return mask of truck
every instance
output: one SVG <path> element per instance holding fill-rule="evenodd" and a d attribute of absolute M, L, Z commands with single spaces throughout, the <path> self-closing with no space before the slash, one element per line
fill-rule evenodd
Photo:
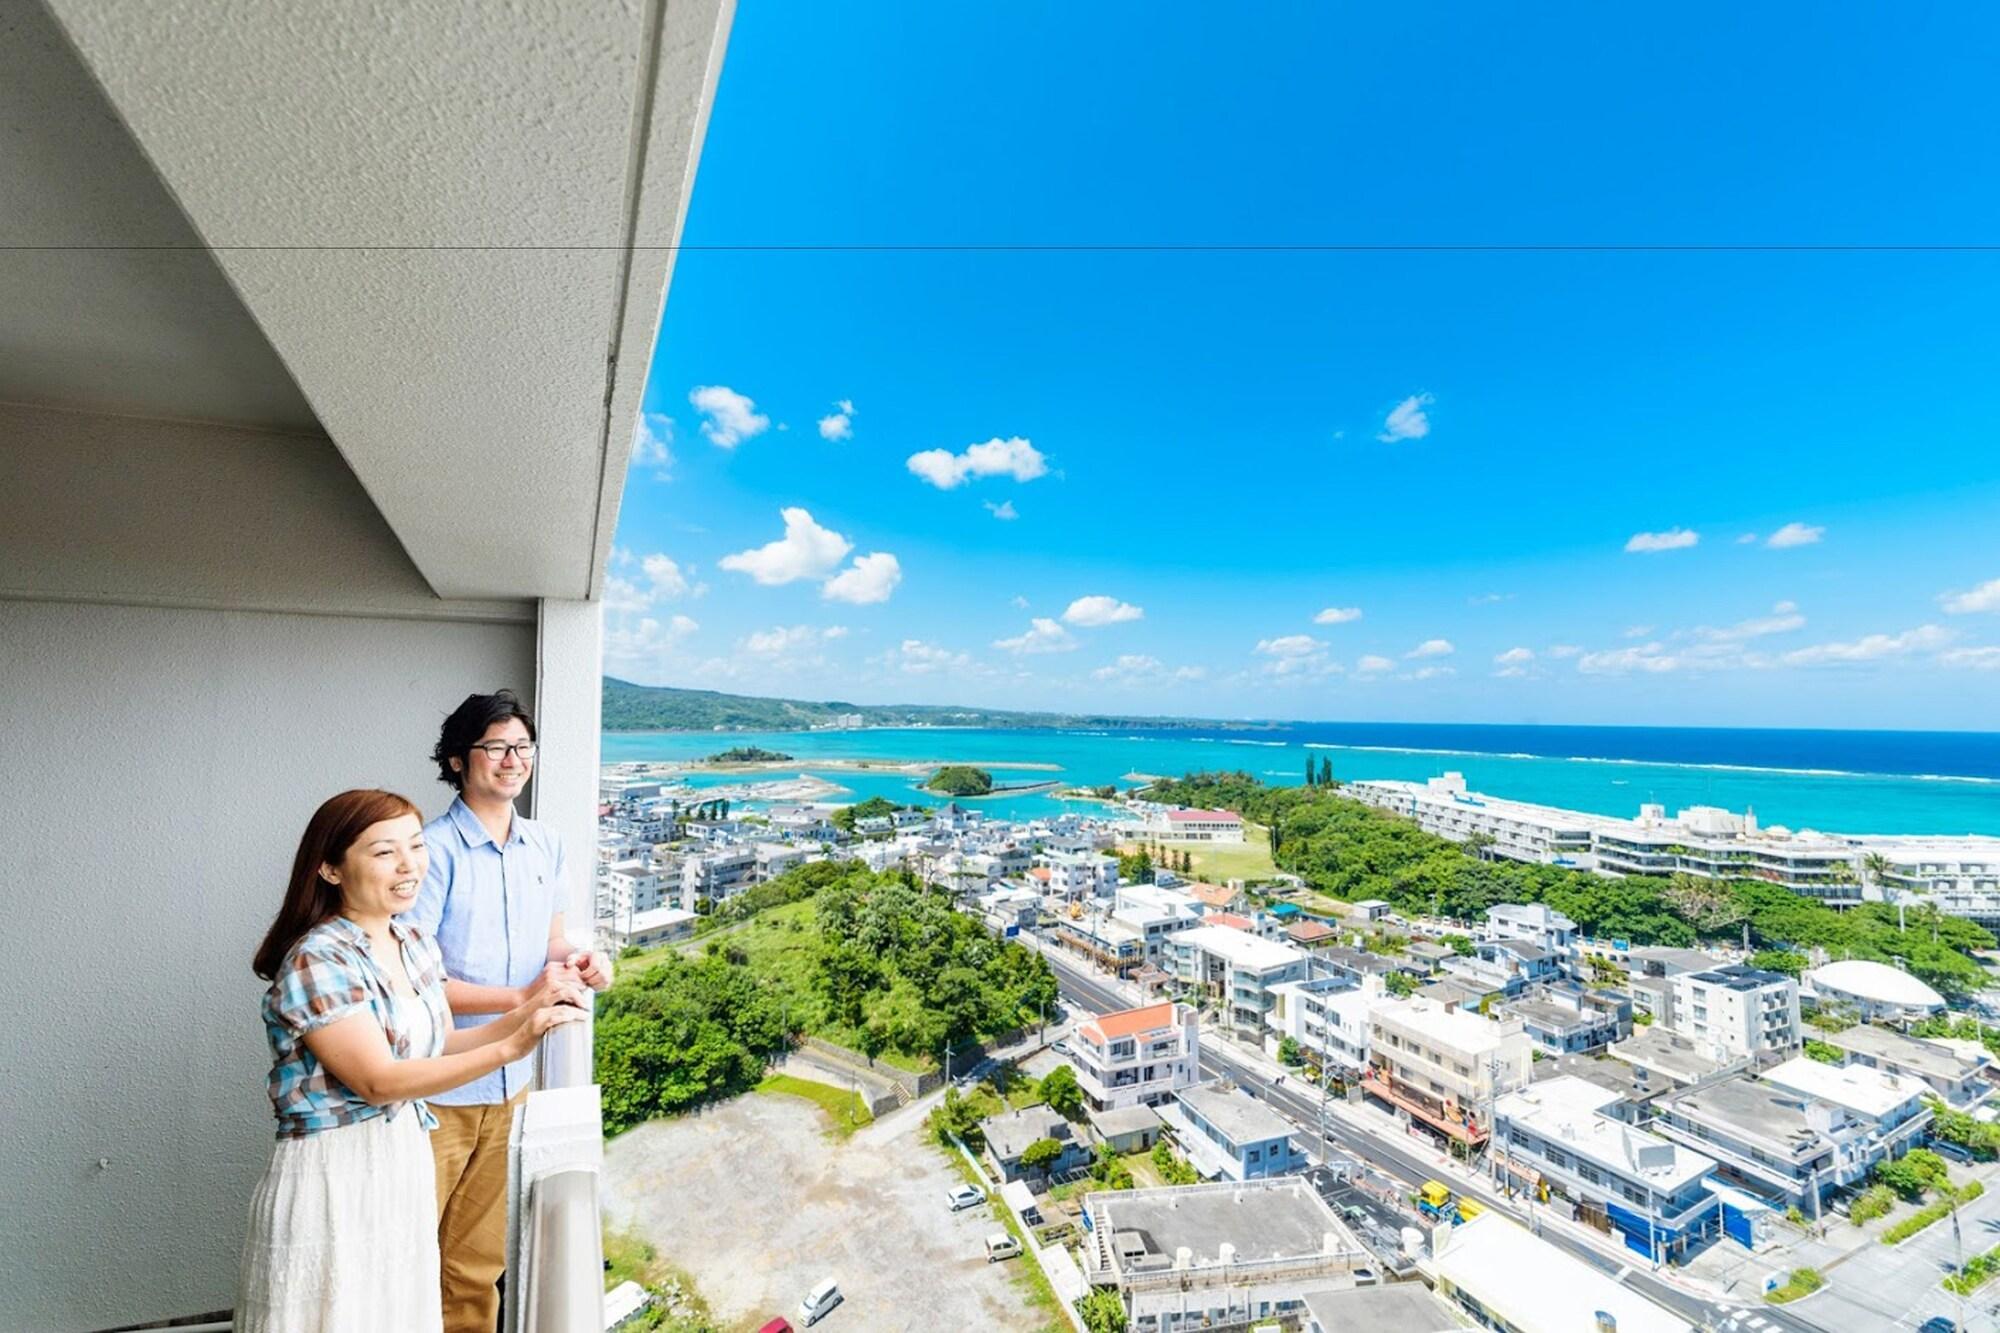
<path fill-rule="evenodd" d="M 1449 1186 L 1438 1180 L 1432 1179 L 1424 1182 L 1417 1195 L 1417 1206 L 1424 1215 L 1434 1220 L 1456 1224 L 1468 1221 L 1483 1211 L 1483 1205 L 1469 1198 L 1455 1197 Z"/>

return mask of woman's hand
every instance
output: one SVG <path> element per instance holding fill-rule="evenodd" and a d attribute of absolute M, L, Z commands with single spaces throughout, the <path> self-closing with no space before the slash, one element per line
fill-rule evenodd
<path fill-rule="evenodd" d="M 589 996 L 578 981 L 556 983 L 542 989 L 538 1000 L 522 1007 L 516 1029 L 506 1039 L 510 1062 L 532 1053 L 542 1036 L 556 1026 L 581 1020 L 588 1015 Z"/>

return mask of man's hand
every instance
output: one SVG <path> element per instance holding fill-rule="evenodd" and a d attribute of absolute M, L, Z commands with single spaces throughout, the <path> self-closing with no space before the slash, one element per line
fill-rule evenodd
<path fill-rule="evenodd" d="M 536 1003 L 552 988 L 574 987 L 584 983 L 578 970 L 569 963 L 550 962 L 546 964 L 534 981 L 520 988 L 516 1008 Z"/>
<path fill-rule="evenodd" d="M 597 950 L 581 950 L 570 955 L 565 963 L 581 978 L 582 982 L 593 990 L 602 991 L 608 988 L 612 979 L 612 964 L 608 954 Z"/>

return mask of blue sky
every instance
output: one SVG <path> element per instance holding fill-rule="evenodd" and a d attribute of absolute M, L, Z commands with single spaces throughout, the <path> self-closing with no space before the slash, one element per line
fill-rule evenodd
<path fill-rule="evenodd" d="M 762 694 L 1237 717 L 1996 728 L 2000 706 L 2000 251 L 1878 248 L 1993 244 L 2000 170 L 1989 64 L 2000 21 L 1971 7 L 1679 9 L 1670 28 L 1597 5 L 1340 13 L 1328 7 L 749 5 L 739 9 L 655 357 L 607 603 L 606 670 L 631 679 Z M 1766 249 L 1425 249 L 1466 246 L 1779 247 Z"/>

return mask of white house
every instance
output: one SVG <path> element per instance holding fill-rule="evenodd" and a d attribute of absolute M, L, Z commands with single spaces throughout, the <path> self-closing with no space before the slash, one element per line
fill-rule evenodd
<path fill-rule="evenodd" d="M 1071 1062 L 1089 1105 L 1099 1111 L 1136 1105 L 1157 1106 L 1200 1081 L 1200 1032 L 1197 1012 L 1191 1006 L 1165 1001 L 1141 1007 L 1107 1013 L 1079 1024 L 1071 1039 Z"/>
<path fill-rule="evenodd" d="M 1245 836 L 1241 817 L 1231 811 L 1170 808 L 1150 813 L 1144 824 L 1145 832 L 1154 840 L 1175 843 L 1242 843 Z"/>

